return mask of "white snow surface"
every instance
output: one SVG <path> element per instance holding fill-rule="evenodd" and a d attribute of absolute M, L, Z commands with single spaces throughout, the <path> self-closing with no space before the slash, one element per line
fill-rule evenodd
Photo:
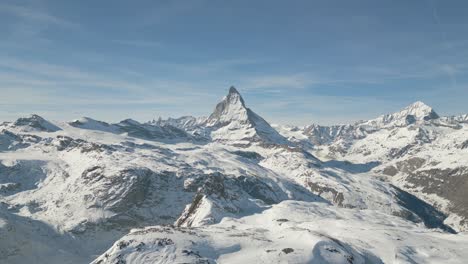
<path fill-rule="evenodd" d="M 436 230 L 429 230 L 419 225 L 373 210 L 357 210 L 340 208 L 324 204 L 293 201 L 285 201 L 267 209 L 260 213 L 238 219 L 224 218 L 221 223 L 204 227 L 191 229 L 156 226 L 133 230 L 127 235 L 116 242 L 111 248 L 93 262 L 95 263 L 157 263 L 327 263 L 464 263 L 468 257 L 466 249 L 468 242 L 466 235 L 456 235 L 443 233 Z"/>
<path fill-rule="evenodd" d="M 432 191 L 410 175 L 419 171 L 457 169 L 458 176 L 468 161 L 468 127 L 463 116 L 440 119 L 431 108 L 419 102 L 397 113 L 351 125 L 291 127 L 273 126 L 248 108 L 237 90 L 233 87 L 209 118 L 186 117 L 142 123 L 128 119 L 114 125 L 86 117 L 69 122 L 52 122 L 35 115 L 10 123 L 0 124 L 0 263 L 324 263 L 465 263 L 468 238 L 463 209 L 452 205 L 459 200 Z M 387 173 L 393 165 L 397 172 L 391 176 Z"/>

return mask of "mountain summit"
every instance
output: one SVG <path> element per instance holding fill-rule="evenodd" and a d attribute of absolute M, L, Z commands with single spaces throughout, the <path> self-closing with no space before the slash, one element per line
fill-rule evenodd
<path fill-rule="evenodd" d="M 35 131 L 52 132 L 56 132 L 62 129 L 60 128 L 54 124 L 46 120 L 40 116 L 35 114 L 33 114 L 28 117 L 23 117 L 16 120 L 13 124 L 13 126 L 19 127 L 23 129 L 25 131 Z"/>
<path fill-rule="evenodd" d="M 209 116 L 205 123 L 206 127 L 212 130 L 211 135 L 213 139 L 220 141 L 234 140 L 238 144 L 245 144 L 247 145 L 254 142 L 259 142 L 277 144 L 287 144 L 288 142 L 284 137 L 279 134 L 276 130 L 272 128 L 268 122 L 248 108 L 246 106 L 242 97 L 235 87 L 230 87 L 228 95 L 224 97 L 222 101 L 216 105 L 214 112 Z"/>
<path fill-rule="evenodd" d="M 430 120 L 439 118 L 439 116 L 433 109 L 433 108 L 420 101 L 418 101 L 414 103 L 405 108 L 402 111 L 398 112 L 402 115 L 406 115 L 406 116 L 410 115 L 414 116 L 416 120 Z"/>
<path fill-rule="evenodd" d="M 417 122 L 427 121 L 440 118 L 439 116 L 433 109 L 433 108 L 420 101 L 418 101 L 404 108 L 400 111 L 392 114 L 383 115 L 375 119 L 367 121 L 366 124 L 376 128 L 383 127 L 403 126 L 413 124 Z"/>
<path fill-rule="evenodd" d="M 245 103 L 242 97 L 235 87 L 230 87 L 228 95 L 224 97 L 222 101 L 216 105 L 214 112 L 210 115 L 207 121 L 207 126 L 216 127 L 225 125 L 233 121 L 236 121 L 240 123 L 248 123 L 249 116 L 248 115 L 249 110 L 245 105 Z"/>

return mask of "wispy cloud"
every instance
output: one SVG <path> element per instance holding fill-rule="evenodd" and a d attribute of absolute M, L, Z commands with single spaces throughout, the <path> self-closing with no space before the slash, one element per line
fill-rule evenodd
<path fill-rule="evenodd" d="M 5 4 L 0 4 L 0 13 L 6 13 L 14 16 L 24 21 L 27 21 L 35 23 L 41 23 L 63 27 L 70 28 L 78 28 L 79 24 L 75 23 L 59 17 L 51 14 L 44 10 L 39 9 L 25 6 Z"/>
<path fill-rule="evenodd" d="M 33 49 L 41 45 L 50 45 L 53 41 L 51 35 L 45 33 L 46 30 L 56 29 L 69 30 L 81 30 L 82 28 L 80 24 L 73 22 L 50 13 L 46 8 L 36 6 L 0 3 L 0 16 L 2 16 L 2 23 L 7 23 L 9 30 L 2 37 L 2 41 L 0 44 L 2 47 L 18 49 L 21 48 Z"/>
<path fill-rule="evenodd" d="M 215 100 L 216 96 L 208 91 L 215 87 L 202 87 L 198 84 L 185 81 L 181 81 L 144 76 L 133 81 L 112 75 L 98 74 L 67 66 L 8 58 L 2 57 L 0 61 L 0 88 L 2 92 L 2 105 L 27 105 L 33 102 L 37 105 L 99 105 L 143 105 L 147 104 L 162 105 L 168 105 L 172 104 L 180 106 L 189 105 L 194 102 L 193 98 L 202 98 Z M 78 92 L 85 89 L 86 93 Z"/>

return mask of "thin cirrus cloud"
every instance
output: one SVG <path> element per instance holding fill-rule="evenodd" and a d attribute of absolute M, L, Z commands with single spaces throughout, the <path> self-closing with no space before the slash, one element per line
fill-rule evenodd
<path fill-rule="evenodd" d="M 14 16 L 20 20 L 17 22 L 22 22 L 39 23 L 53 25 L 68 28 L 79 28 L 79 24 L 67 20 L 51 14 L 46 11 L 40 9 L 23 6 L 11 4 L 0 4 L 0 13 L 7 14 Z"/>
<path fill-rule="evenodd" d="M 144 80 L 138 83 L 116 78 L 114 75 L 108 76 L 85 71 L 73 67 L 7 58 L 1 58 L 0 67 L 12 71 L 0 74 L 0 81 L 6 100 L 2 103 L 3 107 L 15 105 L 35 105 L 49 108 L 65 104 L 69 107 L 79 109 L 85 106 L 92 106 L 102 112 L 106 112 L 103 107 L 121 106 L 152 105 L 159 113 L 163 109 L 173 109 L 172 115 L 182 115 L 198 113 L 206 115 L 220 98 L 219 94 L 224 94 L 228 83 L 214 82 L 203 87 L 198 84 L 185 81 L 165 80 L 154 78 Z M 248 105 L 268 117 L 273 116 L 272 121 L 287 123 L 303 124 L 307 122 L 332 123 L 342 123 L 346 121 L 373 117 L 377 114 L 362 113 L 360 107 L 378 107 L 385 104 L 386 109 L 397 109 L 402 104 L 391 104 L 387 101 L 369 97 L 349 96 L 329 96 L 313 94 L 305 94 L 298 96 L 290 95 L 284 98 L 280 96 L 295 89 L 300 91 L 306 90 L 313 86 L 318 86 L 332 83 L 363 83 L 371 81 L 365 78 L 345 80 L 310 78 L 313 74 L 300 73 L 288 75 L 266 75 L 243 77 L 246 81 L 241 83 L 240 90 L 245 93 Z M 252 92 L 278 91 L 279 96 L 268 99 L 270 103 L 252 96 Z M 248 61 L 227 61 L 207 63 L 209 69 L 214 70 L 213 65 L 222 65 L 228 68 L 239 63 L 248 63 Z M 398 75 L 394 71 L 378 69 L 378 73 L 385 75 Z M 119 96 L 109 94 L 114 90 L 122 91 Z M 152 117 L 154 115 L 141 111 L 142 116 Z M 194 100 L 194 98 L 204 98 L 204 103 Z M 347 112 L 346 116 L 340 115 L 340 111 Z M 317 113 L 328 113 L 324 117 Z M 314 111 L 309 111 L 312 104 Z M 188 68 L 196 68 L 195 64 Z M 368 73 L 373 70 L 365 69 Z M 293 117 L 288 121 L 287 116 Z M 83 89 L 89 93 L 82 93 Z"/>

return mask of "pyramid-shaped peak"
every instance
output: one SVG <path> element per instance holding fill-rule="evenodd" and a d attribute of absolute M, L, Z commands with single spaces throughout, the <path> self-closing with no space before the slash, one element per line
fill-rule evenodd
<path fill-rule="evenodd" d="M 242 97 L 235 87 L 230 87 L 228 95 L 224 97 L 222 101 L 217 104 L 212 114 L 207 119 L 203 124 L 211 129 L 211 135 L 214 140 L 226 140 L 240 142 L 252 142 L 259 141 L 282 144 L 288 144 L 287 140 L 283 137 L 275 130 L 261 117 L 248 108 L 246 106 Z"/>
<path fill-rule="evenodd" d="M 243 109 L 244 107 L 245 109 L 245 103 L 241 95 L 238 91 L 234 86 L 231 86 L 229 90 L 229 92 L 226 98 L 226 101 L 230 104 L 235 104 L 239 103 Z"/>
<path fill-rule="evenodd" d="M 228 96 L 224 97 L 222 101 L 216 105 L 216 107 L 214 111 L 207 120 L 208 124 L 213 125 L 221 123 L 227 123 L 233 120 L 238 120 L 247 121 L 248 117 L 247 110 L 243 99 L 237 90 L 237 89 L 232 86 L 229 90 Z"/>
<path fill-rule="evenodd" d="M 239 94 L 240 96 L 240 94 L 237 89 L 233 86 L 232 85 L 229 89 L 229 94 Z"/>

